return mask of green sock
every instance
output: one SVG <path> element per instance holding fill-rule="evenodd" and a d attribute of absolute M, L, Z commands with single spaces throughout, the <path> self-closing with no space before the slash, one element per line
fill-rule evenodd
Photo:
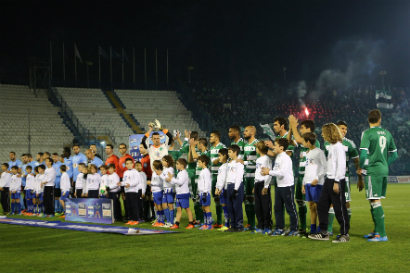
<path fill-rule="evenodd" d="M 329 209 L 328 220 L 328 226 L 327 231 L 329 232 L 333 232 L 333 223 L 335 216 L 334 209 L 332 208 Z"/>
<path fill-rule="evenodd" d="M 385 217 L 384 212 L 382 206 L 380 202 L 376 202 L 378 203 L 372 203 L 373 211 L 373 215 L 375 222 L 375 228 L 382 238 L 386 236 L 385 225 Z"/>
<path fill-rule="evenodd" d="M 247 215 L 248 219 L 248 224 L 252 227 L 256 227 L 255 210 L 255 208 L 254 203 L 250 203 L 249 205 L 248 203 L 248 211 Z M 246 210 L 246 205 L 245 208 Z"/>
<path fill-rule="evenodd" d="M 349 208 L 347 209 L 349 221 L 350 224 L 352 213 L 351 208 Z"/>
<path fill-rule="evenodd" d="M 298 204 L 299 212 L 299 216 L 300 230 L 306 231 L 307 224 L 306 223 L 307 208 L 304 202 L 300 204 Z"/>
<path fill-rule="evenodd" d="M 218 203 L 215 203 L 216 212 L 217 220 L 217 224 L 220 225 L 222 224 L 222 213 L 223 211 L 222 206 L 220 202 L 216 202 Z"/>

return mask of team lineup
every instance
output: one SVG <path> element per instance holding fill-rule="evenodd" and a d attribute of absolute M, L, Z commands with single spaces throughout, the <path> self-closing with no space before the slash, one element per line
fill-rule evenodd
<path fill-rule="evenodd" d="M 185 140 L 181 141 L 179 131 L 173 136 L 167 129 L 157 128 L 152 123 L 140 144 L 141 161 L 136 161 L 128 154 L 126 144 L 119 144 L 120 158 L 115 155 L 113 144 L 106 145 L 107 160 L 104 164 L 93 145 L 82 155 L 79 145 L 73 145 L 72 149 L 65 147 L 62 154 L 38 153 L 35 161 L 30 154 L 23 154 L 21 163 L 11 151 L 9 163 L 3 163 L 0 183 L 1 199 L 4 214 L 23 214 L 30 216 L 51 217 L 55 215 L 64 218 L 64 206 L 66 198 L 108 198 L 113 200 L 115 221 L 127 220 L 126 225 L 137 226 L 142 222 L 151 221 L 153 226 L 174 229 L 180 228 L 183 208 L 189 217 L 186 229 L 198 228 L 202 230 L 218 229 L 225 232 L 248 232 L 273 236 L 298 236 L 315 240 L 329 240 L 333 233 L 333 222 L 335 217 L 340 226 L 340 233 L 334 238 L 333 243 L 349 242 L 350 219 L 352 214 L 350 191 L 349 160 L 353 160 L 358 176 L 357 187 L 359 191 L 365 190 L 366 197 L 369 202 L 374 229 L 364 237 L 369 241 L 379 242 L 388 241 L 384 225 L 385 218 L 381 200 L 386 197 L 388 168 L 397 158 L 397 150 L 391 134 L 381 127 L 382 116 L 380 110 L 371 110 L 367 118 L 370 128 L 363 132 L 359 152 L 353 142 L 347 138 L 348 123 L 341 121 L 324 125 L 321 133 L 325 143 L 322 149 L 315 133 L 315 123 L 311 120 L 298 121 L 293 115 L 288 118 L 278 117 L 274 119 L 273 129 L 276 135 L 275 141 L 257 141 L 255 126 L 246 126 L 242 136 L 240 126 L 231 126 L 229 130 L 230 146 L 226 146 L 220 142 L 222 136 L 219 131 L 212 131 L 208 139 L 199 137 L 198 132 L 185 132 Z M 299 173 L 296 180 L 293 168 L 294 160 L 298 161 Z M 290 228 L 285 228 L 285 212 L 290 216 Z M 300 159 L 294 159 L 295 147 L 300 148 Z M 310 227 L 307 226 L 307 203 L 310 213 Z M 165 135 L 165 142 L 161 143 L 160 129 Z M 243 206 L 248 221 L 244 225 Z M 182 147 L 178 150 L 173 150 L 176 142 Z M 212 215 L 211 207 L 213 201 L 216 215 Z M 121 208 L 121 201 L 124 207 L 124 217 Z M 193 212 L 189 207 L 193 201 Z"/>

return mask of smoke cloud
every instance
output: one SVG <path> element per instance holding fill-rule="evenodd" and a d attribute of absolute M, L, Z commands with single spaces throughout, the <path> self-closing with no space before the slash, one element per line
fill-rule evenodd
<path fill-rule="evenodd" d="M 363 40 L 351 40 L 349 41 L 339 41 L 332 51 L 331 61 L 338 68 L 333 68 L 327 69 L 321 72 L 315 83 L 313 92 L 309 92 L 309 99 L 314 100 L 326 92 L 330 92 L 333 90 L 343 91 L 353 86 L 362 85 L 370 85 L 374 79 L 378 76 L 378 70 L 382 61 L 382 57 L 383 41 Z M 303 94 L 303 81 L 299 83 L 298 94 Z M 303 96 L 299 96 L 300 100 Z"/>

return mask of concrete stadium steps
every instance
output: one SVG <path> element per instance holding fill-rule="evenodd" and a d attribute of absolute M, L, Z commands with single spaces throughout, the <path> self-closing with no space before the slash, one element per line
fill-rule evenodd
<path fill-rule="evenodd" d="M 0 100 L 1 104 L 0 113 L 0 126 L 1 130 L 0 139 L 0 162 L 8 162 L 9 152 L 15 149 L 19 156 L 23 153 L 27 153 L 29 144 L 29 135 L 31 135 L 31 147 L 37 147 L 36 149 L 43 151 L 59 148 L 56 152 L 61 153 L 64 146 L 72 144 L 74 136 L 64 124 L 59 114 L 59 108 L 54 106 L 49 100 L 45 90 L 41 90 L 36 98 L 33 92 L 28 86 L 8 85 L 0 84 Z"/>
<path fill-rule="evenodd" d="M 63 98 L 76 116 L 81 124 L 89 130 L 91 135 L 99 137 L 107 134 L 108 130 L 112 132 L 115 138 L 115 143 L 120 143 L 117 141 L 122 141 L 134 133 L 131 127 L 127 125 L 126 121 L 122 118 L 117 110 L 115 103 L 109 99 L 108 95 L 100 89 L 69 88 L 57 87 L 57 92 L 62 95 Z"/>
<path fill-rule="evenodd" d="M 115 92 L 108 90 L 104 91 L 103 91 L 112 104 L 114 105 L 116 110 L 118 113 L 123 119 L 128 126 L 132 129 L 135 134 L 138 133 L 140 134 L 143 133 L 140 127 L 138 126 L 137 121 L 124 110 L 125 107 L 123 103 L 119 97 L 117 96 Z"/>
<path fill-rule="evenodd" d="M 116 93 L 123 102 L 126 108 L 126 112 L 133 115 L 143 128 L 148 128 L 148 123 L 153 122 L 156 118 L 160 121 L 163 128 L 168 128 L 171 132 L 175 129 L 183 132 L 184 130 L 193 131 L 198 131 L 201 137 L 207 134 L 200 129 L 199 124 L 193 120 L 191 112 L 187 110 L 178 97 L 176 91 L 164 91 L 130 90 L 115 90 Z"/>

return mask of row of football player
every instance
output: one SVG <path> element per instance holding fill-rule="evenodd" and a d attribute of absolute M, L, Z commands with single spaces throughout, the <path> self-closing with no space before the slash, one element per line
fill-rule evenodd
<path fill-rule="evenodd" d="M 344 153 L 344 165 L 345 175 L 343 181 L 339 180 L 331 184 L 330 191 L 333 192 L 333 186 L 340 188 L 336 196 L 342 196 L 343 202 L 350 201 L 350 182 L 348 168 L 349 158 L 353 158 L 359 175 L 358 187 L 360 191 L 366 186 L 372 189 L 366 191 L 366 197 L 371 203 L 372 216 L 376 229 L 366 237 L 373 241 L 387 241 L 384 228 L 384 218 L 380 201 L 385 195 L 388 171 L 388 167 L 397 157 L 397 150 L 391 135 L 388 131 L 380 128 L 381 120 L 381 114 L 379 110 L 369 111 L 368 120 L 371 129 L 364 131 L 361 146 L 360 161 L 359 155 L 353 142 L 345 138 L 347 131 L 347 123 L 338 121 L 337 125 L 331 126 L 335 132 L 331 137 L 326 138 L 322 129 L 322 135 L 325 140 L 325 154 L 334 161 L 338 154 Z M 253 185 L 258 182 L 253 176 L 257 165 L 254 161 L 257 155 L 252 153 L 252 147 L 258 142 L 255 138 L 255 130 L 252 125 L 245 128 L 244 136 L 246 143 L 240 138 L 240 131 L 238 126 L 232 126 L 229 131 L 229 135 L 232 140 L 232 144 L 239 144 L 244 161 L 238 161 L 245 164 L 245 174 L 243 181 L 246 194 L 245 207 L 249 224 L 252 218 L 251 210 L 246 207 L 256 204 L 255 196 L 249 196 L 249 192 L 257 188 Z M 298 143 L 303 144 L 302 135 L 307 132 L 314 132 L 314 121 L 309 120 L 301 121 L 300 134 L 298 128 L 298 121 L 291 115 L 289 119 L 290 131 L 287 131 L 287 120 L 281 117 L 274 120 L 274 128 L 277 138 L 288 138 L 289 145 L 285 152 L 292 155 L 294 147 Z M 328 195 L 326 199 L 326 206 L 332 206 L 327 211 L 329 222 L 322 215 L 320 222 L 321 228 L 318 235 L 321 239 L 328 240 L 330 233 L 322 229 L 327 226 L 331 232 L 332 223 L 336 213 L 339 219 L 351 219 L 351 209 L 341 204 L 335 204 L 338 200 L 331 200 L 333 195 L 326 191 Z M 299 216 L 306 215 L 305 198 L 302 191 L 307 192 L 302 182 L 305 176 L 305 168 L 314 162 L 306 159 L 310 151 L 306 146 L 302 146 L 298 180 L 296 182 L 296 189 L 295 194 L 299 209 Z M 190 144 L 190 153 L 198 149 L 202 155 L 207 152 L 206 139 L 199 139 L 191 134 L 189 138 Z M 211 146 L 210 153 L 213 158 L 219 145 L 220 133 L 215 131 L 210 136 Z M 344 228 L 336 241 L 347 241 L 349 238 L 347 233 L 348 225 L 342 222 Z M 276 157 L 272 143 L 266 142 L 269 147 L 267 154 L 271 157 Z M 340 143 L 342 148 L 338 153 L 332 153 L 332 144 Z M 332 163 L 333 169 L 337 169 L 340 176 L 342 164 L 340 159 L 340 164 Z M 315 233 L 316 221 L 311 218 L 311 233 Z M 303 226 L 303 221 L 306 226 L 306 218 L 301 220 L 302 232 L 307 228 Z M 211 171 L 215 166 L 215 161 L 211 161 Z M 310 202 L 310 208 L 314 207 L 316 202 Z M 219 199 L 215 198 L 215 205 L 218 206 Z M 320 144 L 316 141 L 314 145 L 318 148 Z M 367 181 L 364 186 L 363 177 Z M 195 212 L 197 220 L 199 213 Z M 319 197 L 317 192 L 313 196 Z M 281 229 L 277 224 L 276 229 Z M 278 163 L 275 162 L 275 169 Z"/>
<path fill-rule="evenodd" d="M 274 129 L 275 131 L 278 135 L 278 137 L 291 137 L 295 136 L 296 139 L 298 143 L 302 142 L 297 138 L 301 139 L 299 133 L 297 129 L 297 122 L 296 120 L 291 118 L 289 119 L 290 121 L 291 129 L 289 133 L 286 130 L 286 120 L 282 118 L 277 118 L 276 120 L 275 118 Z M 386 135 L 388 138 L 388 142 L 387 139 L 381 139 L 384 141 L 380 141 L 376 143 L 384 143 L 384 148 L 387 148 L 385 149 L 381 149 L 382 151 L 385 150 L 385 152 L 390 151 L 393 156 L 388 158 L 390 165 L 393 160 L 394 162 L 394 155 L 395 155 L 393 147 L 394 143 L 391 138 L 391 135 L 386 131 L 379 132 L 379 130 L 372 130 L 378 132 L 378 141 L 382 135 Z M 381 118 L 381 114 L 377 112 L 375 116 L 375 111 L 372 111 L 369 115 L 369 120 L 371 128 L 378 127 L 379 124 L 380 126 Z M 303 128 L 306 133 L 307 129 L 311 130 L 309 131 L 314 131 L 314 123 L 311 121 L 305 121 L 301 123 L 301 134 L 303 133 L 302 130 Z M 240 131 L 238 130 L 230 130 L 230 136 L 234 141 L 234 143 L 239 143 L 240 135 Z M 338 123 L 339 127 L 343 133 L 343 137 L 346 133 L 347 125 L 342 123 Z M 249 139 L 249 135 L 252 128 L 247 128 L 245 131 L 244 137 L 251 142 Z M 301 190 L 302 187 L 298 187 L 300 179 L 298 179 L 296 186 L 296 196 L 298 195 L 298 191 L 302 191 Z M 248 191 L 250 188 L 253 189 L 253 186 L 249 187 L 245 187 L 248 183 L 248 179 L 244 179 L 245 188 L 249 188 L 245 191 Z M 300 200 L 296 200 L 298 201 L 299 211 L 299 215 L 301 215 L 301 210 L 303 216 L 303 212 L 301 209 Z M 380 193 L 378 199 L 375 194 L 374 200 L 379 201 L 380 201 L 380 197 L 384 194 Z M 216 140 L 215 139 L 215 134 L 211 134 L 211 138 L 210 139 L 212 145 L 212 139 Z M 267 151 L 270 156 L 274 152 L 272 151 Z M 248 221 L 249 223 L 251 217 L 248 216 Z M 198 219 L 198 213 L 196 213 L 196 219 Z M 241 146 L 241 153 L 243 150 L 243 146 Z M 363 154 L 363 150 L 367 151 L 365 150 L 368 148 L 363 148 L 362 152 Z M 387 176 L 387 172 L 386 174 L 383 174 L 383 177 Z M 365 156 L 364 156 L 359 159 L 365 158 L 363 160 L 367 157 Z M 374 180 L 374 177 L 372 177 L 372 184 Z M 372 200 L 372 203 L 381 203 L 379 202 L 373 202 Z M 249 214 L 247 208 L 246 210 L 247 214 Z M 357 160 L 358 162 L 358 156 L 356 161 L 355 159 L 355 164 Z M 234 126 L 230 129 L 235 129 Z M 300 164 L 300 166 L 305 166 L 302 164 Z M 248 207 L 246 203 L 245 208 Z M 347 154 L 347 150 L 345 145 L 346 152 Z M 201 145 L 197 146 L 201 148 Z M 383 168 L 383 172 L 385 169 L 387 168 Z M 246 170 L 247 173 L 250 170 Z M 251 162 L 252 161 L 248 161 L 247 163 Z M 345 139 L 344 141 L 343 139 L 343 145 L 344 143 Z M 301 224 L 302 226 L 303 222 L 303 220 Z M 332 209 L 329 211 L 332 212 Z M 313 123 L 313 127 L 312 129 L 312 125 Z M 253 139 L 254 141 L 254 137 L 253 135 Z M 348 162 L 348 158 L 346 161 Z M 253 178 L 253 182 L 255 182 Z M 248 199 L 248 195 L 247 193 L 247 197 Z M 372 207 L 374 206 L 376 205 L 372 205 Z M 217 215 L 218 217 L 218 213 L 217 211 Z M 349 216 L 350 218 L 350 214 L 349 212 Z M 373 123 L 371 121 L 372 119 Z M 242 143 L 244 143 L 243 140 Z M 325 150 L 328 151 L 328 149 Z M 350 153 L 349 156 L 351 156 Z M 236 133 L 234 132 L 237 131 Z M 252 143 L 254 142 L 253 140 Z M 303 174 L 302 177 L 303 179 Z M 380 188 L 382 187 L 377 187 Z M 303 200 L 302 203 L 303 205 Z M 331 212 L 330 215 L 332 214 Z"/>

